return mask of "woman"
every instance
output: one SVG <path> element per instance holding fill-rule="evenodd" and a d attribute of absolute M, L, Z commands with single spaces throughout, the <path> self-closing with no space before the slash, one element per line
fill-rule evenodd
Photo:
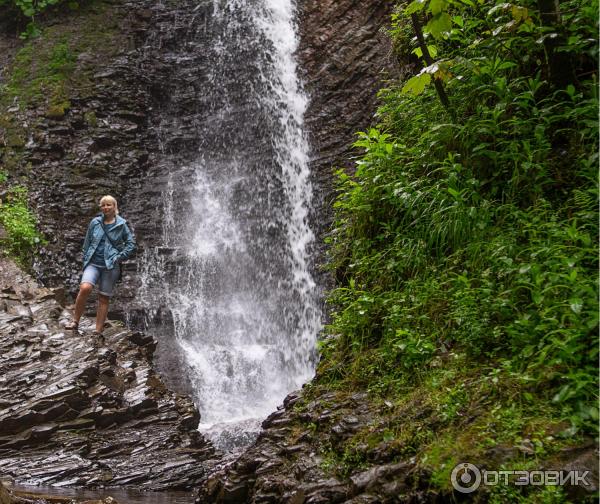
<path fill-rule="evenodd" d="M 118 207 L 116 199 L 107 194 L 100 199 L 101 214 L 92 219 L 88 227 L 83 247 L 83 272 L 79 292 L 76 299 L 74 316 L 72 322 L 65 327 L 69 330 L 78 330 L 79 322 L 85 308 L 86 301 L 94 286 L 98 284 L 98 302 L 95 335 L 101 337 L 108 311 L 109 301 L 113 293 L 114 286 L 120 276 L 120 263 L 131 255 L 136 247 L 133 235 L 124 219 L 118 215 Z"/>

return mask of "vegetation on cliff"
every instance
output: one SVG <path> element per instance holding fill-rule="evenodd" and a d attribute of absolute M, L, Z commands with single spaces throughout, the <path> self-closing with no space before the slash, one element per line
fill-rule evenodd
<path fill-rule="evenodd" d="M 71 10 L 78 10 L 81 4 L 75 0 L 0 0 L 0 11 L 3 10 L 6 17 L 17 27 L 25 28 L 20 37 L 24 39 L 40 36 L 41 32 L 38 20 L 51 10 L 58 11 L 66 6 Z M 4 17 L 0 15 L 0 20 Z"/>
<path fill-rule="evenodd" d="M 0 199 L 0 224 L 6 235 L 0 238 L 0 248 L 18 261 L 21 266 L 28 267 L 31 263 L 32 255 L 38 244 L 43 243 L 44 239 L 36 227 L 36 220 L 27 203 L 27 191 L 25 187 L 17 185 L 11 187 L 5 191 Z M 6 177 L 0 171 L 0 186 Z"/>
<path fill-rule="evenodd" d="M 377 127 L 360 134 L 355 146 L 362 152 L 352 176 L 340 171 L 335 225 L 330 238 L 332 262 L 339 285 L 330 298 L 334 311 L 318 372 L 317 386 L 343 390 L 365 388 L 391 408 L 390 420 L 382 436 L 400 460 L 414 455 L 420 465 L 431 471 L 434 484 L 449 490 L 451 470 L 460 461 L 513 469 L 538 468 L 541 462 L 557 461 L 561 449 L 597 435 L 598 392 L 598 238 L 597 5 L 596 1 L 532 2 L 418 0 L 395 11 L 391 33 L 397 50 L 424 60 L 422 72 L 382 92 Z M 338 473 L 368 464 L 364 447 L 383 441 L 367 429 L 328 452 Z M 496 486 L 490 500 L 562 502 L 562 488 L 517 492 L 517 487 Z"/>
<path fill-rule="evenodd" d="M 0 240 L 3 251 L 18 261 L 20 265 L 28 269 L 40 244 L 46 244 L 37 227 L 36 218 L 29 205 L 31 184 L 31 177 L 35 177 L 30 156 L 30 146 L 47 127 L 48 121 L 60 122 L 71 109 L 73 98 L 80 99 L 93 93 L 96 86 L 94 75 L 98 67 L 97 61 L 105 61 L 124 47 L 123 37 L 119 32 L 119 14 L 106 1 L 88 1 L 77 13 L 67 5 L 57 5 L 56 12 L 46 14 L 47 20 L 37 25 L 35 36 L 21 42 L 9 64 L 4 70 L 0 84 L 0 224 L 6 233 Z M 22 14 L 13 9 L 3 13 L 13 24 L 18 24 Z M 98 121 L 93 110 L 81 118 L 86 125 L 95 126 Z M 43 4 L 34 2 L 39 10 Z"/>
<path fill-rule="evenodd" d="M 0 186 L 2 193 L 0 197 L 0 222 L 6 234 L 1 241 L 3 251 L 18 261 L 21 266 L 29 268 L 38 245 L 44 243 L 44 239 L 37 229 L 36 219 L 29 207 L 27 199 L 26 177 L 18 177 L 29 170 L 21 158 L 27 134 L 16 112 L 31 106 L 42 106 L 45 110 L 45 115 L 49 117 L 62 117 L 69 106 L 66 83 L 74 67 L 74 57 L 69 47 L 67 34 L 56 35 L 60 29 L 56 27 L 37 32 L 40 38 L 28 41 L 21 47 L 7 73 L 6 82 L 0 86 L 0 127 L 3 131 L 0 135 Z"/>

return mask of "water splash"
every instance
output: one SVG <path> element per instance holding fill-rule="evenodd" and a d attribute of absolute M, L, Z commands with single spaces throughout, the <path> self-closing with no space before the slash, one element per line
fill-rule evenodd
<path fill-rule="evenodd" d="M 163 244 L 147 251 L 142 264 L 143 283 L 140 296 L 148 306 L 165 305 L 172 315 L 175 338 L 185 360 L 196 401 L 203 417 L 201 427 L 221 447 L 252 440 L 248 433 L 257 429 L 259 422 L 279 405 L 286 394 L 308 381 L 314 372 L 316 338 L 321 326 L 320 293 L 311 273 L 310 245 L 314 239 L 308 220 L 312 198 L 309 165 L 309 147 L 302 125 L 308 100 L 301 88 L 294 56 L 297 46 L 294 5 L 290 0 L 226 1 L 214 0 L 208 9 L 191 12 L 186 52 L 195 42 L 202 51 L 202 92 L 192 119 L 200 146 L 190 162 L 177 164 L 178 157 L 165 150 L 165 158 L 171 157 L 171 174 L 163 194 Z M 161 128 L 167 134 L 178 128 L 181 117 L 166 103 Z M 177 62 L 184 73 L 187 55 L 175 52 L 166 59 Z M 162 278 L 165 267 L 171 274 Z"/>

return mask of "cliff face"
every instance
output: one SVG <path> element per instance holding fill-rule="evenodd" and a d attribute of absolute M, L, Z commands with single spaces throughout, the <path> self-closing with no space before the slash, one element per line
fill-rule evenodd
<path fill-rule="evenodd" d="M 98 212 L 97 203 L 99 195 L 110 193 L 120 199 L 124 216 L 131 220 L 132 204 L 126 195 L 136 190 L 136 182 L 147 171 L 149 153 L 154 147 L 147 137 L 148 110 L 151 106 L 149 84 L 140 68 L 138 53 L 145 36 L 146 12 L 140 2 L 112 3 L 94 2 L 78 12 L 71 12 L 49 20 L 41 38 L 32 40 L 21 46 L 10 66 L 2 70 L 7 91 L 2 97 L 0 152 L 3 168 L 9 175 L 9 181 L 26 184 L 42 232 L 49 240 L 34 263 L 37 276 L 47 286 L 66 285 L 69 292 L 75 292 L 79 281 L 81 244 L 89 219 Z M 135 265 L 125 267 L 126 279 Z M 142 222 L 136 224 L 142 234 L 146 231 Z M 129 299 L 132 293 L 125 291 L 122 299 Z"/>
<path fill-rule="evenodd" d="M 302 80 L 310 99 L 305 121 L 312 149 L 312 172 L 317 189 L 315 211 L 312 217 L 312 223 L 318 237 L 315 245 L 322 262 L 326 254 L 324 238 L 331 225 L 334 171 L 341 168 L 352 169 L 352 158 L 351 145 L 356 139 L 356 132 L 366 129 L 370 124 L 377 105 L 377 93 L 387 79 L 392 78 L 398 74 L 398 63 L 392 55 L 390 41 L 385 32 L 392 6 L 390 2 L 376 0 L 364 1 L 299 0 L 298 5 L 298 19 L 300 42 L 298 57 Z M 333 286 L 331 277 L 317 270 L 320 284 L 329 288 Z"/>
<path fill-rule="evenodd" d="M 391 44 L 385 33 L 392 7 L 392 3 L 378 0 L 364 1 L 301 0 L 298 4 L 300 43 L 298 54 L 303 80 L 311 99 L 306 119 L 313 149 L 313 159 L 321 186 L 330 188 L 332 178 L 331 167 L 346 167 L 350 165 L 349 146 L 355 139 L 356 132 L 367 127 L 371 123 L 377 102 L 376 95 L 383 82 L 397 74 L 397 65 L 391 53 Z"/>
<path fill-rule="evenodd" d="M 180 12 L 197 4 L 166 6 L 139 0 L 119 3 L 97 1 L 81 13 L 69 13 L 52 21 L 41 39 L 30 43 L 29 52 L 20 53 L 13 67 L 31 81 L 42 76 L 30 62 L 34 52 L 41 62 L 49 63 L 55 49 L 67 39 L 72 65 L 61 90 L 65 98 L 57 103 L 43 85 L 34 90 L 26 81 L 12 83 L 21 97 L 4 99 L 0 144 L 3 165 L 9 173 L 25 180 L 43 232 L 50 241 L 34 264 L 38 277 L 46 286 L 66 285 L 69 292 L 75 293 L 79 279 L 79 251 L 88 221 L 97 211 L 97 199 L 105 193 L 114 194 L 121 203 L 121 212 L 134 226 L 140 246 L 139 258 L 147 245 L 153 246 L 162 232 L 162 210 L 158 201 L 173 163 L 185 164 L 199 141 L 194 135 L 193 115 L 202 97 L 202 40 L 197 38 L 188 58 L 174 65 L 169 60 L 170 48 L 190 44 L 189 28 Z M 390 9 L 389 2 L 330 2 L 306 1 L 299 3 L 301 44 L 298 54 L 306 88 L 311 98 L 306 123 L 313 149 L 313 170 L 318 199 L 312 219 L 321 234 L 328 228 L 332 167 L 349 166 L 348 149 L 355 131 L 366 127 L 374 110 L 377 89 L 391 67 L 389 42 L 381 31 Z M 125 280 L 112 315 L 145 309 L 134 302 L 139 283 L 133 262 L 125 267 Z M 4 34 L 0 45 L 6 48 L 1 78 L 10 84 L 9 54 L 14 54 L 16 36 Z M 166 128 L 165 113 L 179 117 L 178 126 L 159 133 L 156 127 Z M 169 163 L 165 162 L 164 152 L 172 154 Z"/>
<path fill-rule="evenodd" d="M 184 166 L 198 143 L 192 114 L 202 93 L 201 82 L 193 72 L 202 72 L 202 39 L 193 44 L 186 38 L 191 28 L 180 12 L 198 7 L 200 19 L 211 3 L 172 2 L 168 5 L 142 0 L 107 2 L 99 0 L 79 12 L 68 13 L 49 22 L 41 40 L 31 41 L 17 53 L 14 35 L 3 35 L 0 45 L 16 58 L 3 60 L 2 80 L 18 90 L 17 97 L 4 97 L 1 104 L 0 153 L 3 167 L 14 181 L 26 185 L 41 228 L 48 241 L 34 265 L 36 275 L 47 288 L 65 285 L 68 292 L 75 294 L 79 279 L 80 248 L 88 221 L 97 211 L 97 200 L 104 194 L 114 194 L 120 202 L 122 214 L 132 223 L 139 244 L 138 259 L 127 264 L 119 294 L 111 310 L 111 317 L 129 314 L 135 323 L 149 309 L 135 298 L 140 287 L 139 258 L 158 241 L 162 231 L 163 209 L 158 202 L 174 164 Z M 298 4 L 301 41 L 298 56 L 306 90 L 311 97 L 306 123 L 313 149 L 312 170 L 318 197 L 312 220 L 317 232 L 317 254 L 324 258 L 323 236 L 329 228 L 333 168 L 351 166 L 350 148 L 355 131 L 367 128 L 375 108 L 377 90 L 386 77 L 395 72 L 388 42 L 383 32 L 391 7 L 390 2 L 349 0 L 338 1 L 304 0 Z M 112 478 L 117 484 L 138 483 L 116 446 L 137 413 L 126 405 L 88 413 L 96 401 L 120 404 L 110 384 L 115 376 L 128 375 L 127 367 L 108 352 L 105 363 L 82 371 L 75 409 L 65 398 L 72 418 L 34 416 L 2 441 L 5 450 L 22 451 L 11 466 L 0 466 L 1 471 L 17 475 L 24 465 L 54 467 L 39 448 L 40 440 L 70 439 L 72 422 L 82 420 L 89 429 L 97 423 L 99 429 L 113 423 L 119 426 L 114 436 L 110 431 L 86 441 L 85 451 L 100 460 L 99 449 L 120 458 Z M 274 438 L 269 433 L 240 461 L 248 470 L 216 475 L 204 492 L 217 500 L 231 480 L 242 479 L 240 490 L 244 495 L 283 496 L 291 486 L 310 481 L 324 497 L 333 490 L 308 469 L 276 490 L 257 481 L 251 474 L 269 460 L 255 456 Z M 38 72 L 66 43 L 69 49 L 60 89 L 29 85 L 41 76 Z M 274 464 L 269 474 L 277 480 L 283 477 L 290 456 L 312 466 L 310 437 L 297 455 L 290 447 L 280 465 Z M 90 464 L 71 468 L 80 485 L 102 478 L 101 464 L 92 458 Z M 27 336 L 28 359 L 41 363 L 44 338 Z M 51 336 L 59 346 L 70 344 L 60 329 L 60 311 L 50 314 Z M 183 445 L 202 453 L 202 441 L 193 437 L 185 423 Z M 162 410 L 150 403 L 142 408 L 149 429 Z M 170 50 L 182 44 L 189 48 L 189 57 L 173 62 Z M 278 412 L 265 425 L 278 426 L 274 436 L 280 438 L 286 421 Z M 180 445 L 180 440 L 160 439 L 165 455 Z M 181 432 L 171 398 L 169 428 Z M 12 307 L 26 302 L 17 293 L 7 292 Z M 126 333 L 116 327 L 108 342 L 116 344 Z M 21 422 L 18 408 L 7 414 L 6 422 Z M 178 486 L 180 471 L 165 477 L 170 486 Z M 165 263 L 164 275 L 169 275 L 177 265 L 176 259 Z M 20 409 L 37 411 L 42 406 L 24 401 Z M 169 127 L 164 114 L 179 118 L 177 127 Z M 85 358 L 88 341 L 83 339 L 76 350 Z M 15 351 L 7 325 L 6 352 Z M 180 369 L 172 355 L 162 366 Z M 204 468 L 187 479 L 194 484 L 203 476 Z M 144 465 L 155 453 L 142 451 Z M 158 307 L 152 307 L 158 317 L 169 316 Z M 122 355 L 137 351 L 135 341 Z M 26 79 L 14 81 L 18 69 Z M 74 438 L 73 450 L 79 450 L 80 441 Z M 38 423 L 50 425 L 37 433 Z M 138 365 L 147 368 L 147 355 Z M 196 459 L 211 457 L 207 450 Z M 171 383 L 181 391 L 186 384 Z M 86 387 L 98 388 L 88 395 Z M 322 277 L 322 286 L 332 281 Z M 289 408 L 296 399 L 288 399 Z"/>

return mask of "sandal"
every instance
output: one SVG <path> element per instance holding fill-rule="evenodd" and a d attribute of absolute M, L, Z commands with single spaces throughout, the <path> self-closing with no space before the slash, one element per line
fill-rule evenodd
<path fill-rule="evenodd" d="M 102 343 L 105 341 L 103 333 L 96 330 L 95 329 L 92 333 L 92 337 L 97 341 L 101 343 Z"/>
<path fill-rule="evenodd" d="M 79 322 L 74 320 L 72 320 L 72 321 L 65 325 L 65 330 L 70 330 L 77 331 L 79 327 Z"/>

